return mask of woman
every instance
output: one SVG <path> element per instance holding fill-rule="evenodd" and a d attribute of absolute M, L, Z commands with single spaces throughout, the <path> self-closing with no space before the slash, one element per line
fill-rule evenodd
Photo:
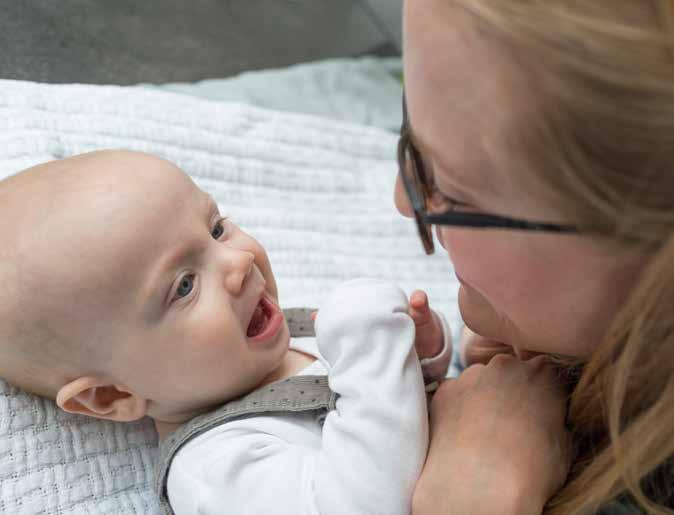
<path fill-rule="evenodd" d="M 429 228 L 436 224 L 438 241 L 447 251 L 461 283 L 459 303 L 468 331 L 467 359 L 489 364 L 471 367 L 457 380 L 444 383 L 433 400 L 431 446 L 427 463 L 415 495 L 414 514 L 545 513 L 555 514 L 618 513 L 621 506 L 650 513 L 672 513 L 674 434 L 674 63 L 674 0 L 405 0 L 404 48 L 406 119 L 401 135 L 396 202 L 402 214 L 416 217 L 427 252 L 433 252 Z M 542 357 L 543 353 L 581 372 L 568 404 Z M 504 354 L 489 360 L 494 350 L 508 350 L 517 357 Z M 567 447 L 564 414 L 573 442 Z M 573 461 L 567 478 L 567 459 Z"/>

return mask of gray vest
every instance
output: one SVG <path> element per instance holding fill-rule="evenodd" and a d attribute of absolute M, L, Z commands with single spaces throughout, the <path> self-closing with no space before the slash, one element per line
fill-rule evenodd
<path fill-rule="evenodd" d="M 196 417 L 181 426 L 160 443 L 155 478 L 155 489 L 158 495 L 162 512 L 168 515 L 175 515 L 167 497 L 167 482 L 169 469 L 174 456 L 182 446 L 195 437 L 215 427 L 244 416 L 265 413 L 317 411 L 326 414 L 335 407 L 337 395 L 328 388 L 327 376 L 296 376 L 266 385 L 238 399 L 226 403 L 212 411 Z M 292 337 L 301 337 L 314 336 L 314 326 L 310 316 L 313 309 L 304 308 L 284 309 L 285 315 Z"/>

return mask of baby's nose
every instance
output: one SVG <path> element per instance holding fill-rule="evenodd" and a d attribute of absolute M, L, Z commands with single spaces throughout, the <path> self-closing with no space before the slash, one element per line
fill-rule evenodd
<path fill-rule="evenodd" d="M 225 259 L 225 275 L 224 280 L 227 291 L 234 295 L 240 293 L 250 272 L 252 271 L 255 258 L 254 254 L 246 250 L 230 249 Z"/>

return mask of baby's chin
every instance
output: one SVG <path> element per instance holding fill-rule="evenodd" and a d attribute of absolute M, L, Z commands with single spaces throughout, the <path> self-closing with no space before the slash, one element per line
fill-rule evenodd
<path fill-rule="evenodd" d="M 289 327 L 287 321 L 284 317 L 282 327 L 279 333 L 279 347 L 283 349 L 283 355 L 290 349 L 290 341 L 291 339 Z"/>

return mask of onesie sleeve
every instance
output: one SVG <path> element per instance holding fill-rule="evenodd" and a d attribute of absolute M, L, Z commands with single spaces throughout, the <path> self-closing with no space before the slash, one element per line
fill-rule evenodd
<path fill-rule="evenodd" d="M 412 493 L 425 459 L 428 442 L 428 428 L 425 392 L 420 366 L 414 347 L 415 327 L 409 315 L 407 297 L 401 289 L 390 283 L 377 280 L 362 279 L 346 283 L 337 288 L 320 310 L 316 322 L 317 342 L 321 353 L 330 366 L 329 385 L 339 396 L 335 409 L 328 414 L 323 430 L 323 445 L 315 466 L 314 479 L 315 501 L 320 514 L 336 513 L 408 515 L 411 511 Z"/>

